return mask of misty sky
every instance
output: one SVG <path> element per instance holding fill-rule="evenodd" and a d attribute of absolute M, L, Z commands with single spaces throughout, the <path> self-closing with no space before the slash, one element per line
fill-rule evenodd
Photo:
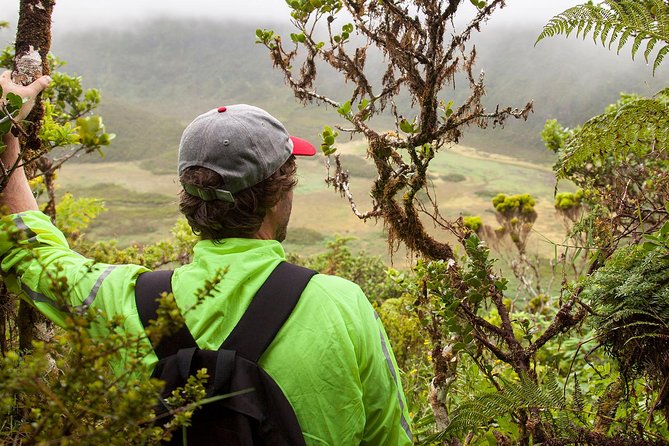
<path fill-rule="evenodd" d="M 58 33 L 77 28 L 117 27 L 146 19 L 164 16 L 173 17 L 220 19 L 230 19 L 259 22 L 288 22 L 288 9 L 284 0 L 245 0 L 241 1 L 219 0 L 57 0 L 53 17 L 53 30 Z M 491 23 L 506 24 L 517 24 L 525 22 L 533 22 L 539 26 L 545 23 L 554 15 L 574 5 L 586 2 L 573 0 L 507 0 L 507 7 L 497 13 Z M 0 20 L 10 21 L 14 30 L 19 0 L 0 0 Z M 464 2 L 468 7 L 470 2 Z"/>

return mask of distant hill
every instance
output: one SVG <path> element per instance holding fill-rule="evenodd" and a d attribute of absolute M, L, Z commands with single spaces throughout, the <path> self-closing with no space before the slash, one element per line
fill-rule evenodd
<path fill-rule="evenodd" d="M 254 44 L 256 27 L 249 25 L 201 21 L 166 20 L 148 23 L 141 28 L 123 31 L 104 30 L 99 32 L 69 33 L 54 40 L 53 50 L 69 63 L 65 69 L 81 74 L 89 85 L 99 88 L 107 95 L 145 106 L 165 115 L 188 121 L 196 114 L 225 103 L 250 102 L 279 105 L 285 100 L 292 104 L 292 95 L 283 85 L 282 76 L 273 70 L 268 56 L 263 48 Z"/>
<path fill-rule="evenodd" d="M 156 157 L 166 153 L 170 154 L 175 162 L 179 140 L 184 126 L 181 122 L 171 117 L 156 112 L 148 111 L 131 103 L 112 98 L 103 102 L 96 112 L 103 116 L 109 131 L 117 134 L 116 138 L 110 147 L 105 149 L 105 156 L 101 158 L 95 157 L 87 157 L 87 159 L 106 161 L 144 159 Z"/>
<path fill-rule="evenodd" d="M 302 108 L 295 100 L 279 73 L 272 68 L 266 49 L 254 43 L 257 25 L 208 21 L 159 20 L 129 31 L 71 32 L 54 39 L 54 52 L 68 62 L 65 70 L 83 75 L 87 85 L 101 88 L 105 105 L 101 109 L 110 130 L 120 135 L 108 152 L 109 159 L 142 159 L 158 155 L 160 148 L 173 150 L 183 127 L 197 114 L 222 104 L 245 102 L 265 107 L 286 123 L 290 130 L 316 140 L 322 125 L 334 121 L 336 113 L 323 107 Z M 650 68 L 643 63 L 630 61 L 629 51 L 625 50 L 618 56 L 590 42 L 560 38 L 546 40 L 533 47 L 541 27 L 525 28 L 520 24 L 512 28 L 490 27 L 475 38 L 479 55 L 477 68 L 486 72 L 487 88 L 486 106 L 493 108 L 496 104 L 522 106 L 529 100 L 534 100 L 535 111 L 527 122 L 512 122 L 504 129 L 470 130 L 463 141 L 482 150 L 516 156 L 538 162 L 550 162 L 550 157 L 543 148 L 539 133 L 546 119 L 555 117 L 571 127 L 600 112 L 623 91 L 651 94 L 667 84 L 669 69 L 663 68 L 652 78 Z M 444 91 L 444 96 L 462 100 L 467 92 L 466 83 L 459 81 L 455 92 Z M 343 91 L 332 75 L 325 76 L 325 90 L 332 92 Z"/>
<path fill-rule="evenodd" d="M 464 140 L 468 144 L 495 152 L 507 153 L 515 147 L 527 146 L 540 151 L 544 148 L 539 134 L 546 119 L 556 118 L 564 124 L 572 127 L 603 111 L 604 107 L 618 99 L 621 92 L 633 92 L 645 95 L 652 95 L 669 84 L 669 67 L 665 66 L 652 77 L 652 68 L 646 65 L 641 54 L 632 62 L 629 48 L 623 49 L 619 55 L 587 40 L 559 37 L 543 40 L 535 47 L 534 42 L 541 29 L 524 29 L 520 26 L 512 28 L 493 28 L 487 35 L 484 31 L 478 38 L 479 68 L 486 72 L 487 102 L 490 108 L 493 104 L 522 105 L 529 99 L 534 100 L 534 111 L 527 123 L 511 122 L 504 131 L 474 130 Z"/>

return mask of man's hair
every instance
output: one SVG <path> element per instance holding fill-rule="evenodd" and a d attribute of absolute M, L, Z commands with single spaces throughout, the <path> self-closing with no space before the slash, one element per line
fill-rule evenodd
<path fill-rule="evenodd" d="M 295 156 L 290 156 L 288 160 L 273 174 L 268 178 L 255 185 L 234 194 L 234 203 L 218 200 L 206 201 L 196 196 L 191 195 L 182 190 L 179 197 L 180 201 L 179 206 L 181 211 L 185 216 L 194 232 L 204 240 L 216 240 L 233 237 L 250 238 L 258 231 L 265 217 L 267 211 L 278 203 L 282 197 L 297 185 Z M 182 183 L 195 185 L 201 188 L 225 189 L 225 182 L 221 176 L 208 168 L 200 167 L 189 167 L 181 174 L 180 179 Z"/>

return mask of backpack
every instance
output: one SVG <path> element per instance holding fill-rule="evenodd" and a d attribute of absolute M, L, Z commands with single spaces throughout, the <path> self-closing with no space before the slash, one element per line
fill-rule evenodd
<path fill-rule="evenodd" d="M 291 313 L 308 282 L 316 272 L 283 261 L 272 273 L 256 294 L 239 322 L 217 351 L 200 350 L 185 324 L 172 336 L 165 336 L 153 348 L 159 360 L 151 376 L 166 382 L 156 412 L 156 418 L 169 421 L 169 409 L 164 402 L 174 389 L 183 386 L 190 375 L 205 367 L 209 375 L 206 398 L 241 391 L 247 392 L 203 405 L 194 411 L 190 426 L 183 431 L 174 432 L 170 445 L 240 445 L 304 446 L 305 442 L 296 416 L 290 404 L 275 381 L 256 363 Z M 143 326 L 147 327 L 150 320 L 155 318 L 161 292 L 171 292 L 171 278 L 173 271 L 155 271 L 141 274 L 138 278 L 135 291 L 137 308 Z"/>

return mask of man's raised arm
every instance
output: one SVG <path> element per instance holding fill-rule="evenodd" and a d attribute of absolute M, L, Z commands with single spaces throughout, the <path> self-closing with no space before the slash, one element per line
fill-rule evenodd
<path fill-rule="evenodd" d="M 7 207 L 10 213 L 17 213 L 32 210 L 38 210 L 38 206 L 30 188 L 22 165 L 19 165 L 13 172 L 0 196 L 0 207 Z M 43 89 L 47 87 L 51 80 L 49 76 L 43 76 L 27 86 L 20 86 L 11 81 L 11 71 L 5 71 L 0 77 L 0 86 L 2 90 L 2 103 L 4 103 L 7 93 L 13 93 L 29 99 L 22 107 L 19 113 L 14 119 L 19 122 L 28 115 L 34 104 L 34 99 Z M 3 142 L 7 147 L 0 157 L 3 172 L 8 172 L 18 159 L 20 153 L 19 140 L 9 132 L 3 136 Z"/>

